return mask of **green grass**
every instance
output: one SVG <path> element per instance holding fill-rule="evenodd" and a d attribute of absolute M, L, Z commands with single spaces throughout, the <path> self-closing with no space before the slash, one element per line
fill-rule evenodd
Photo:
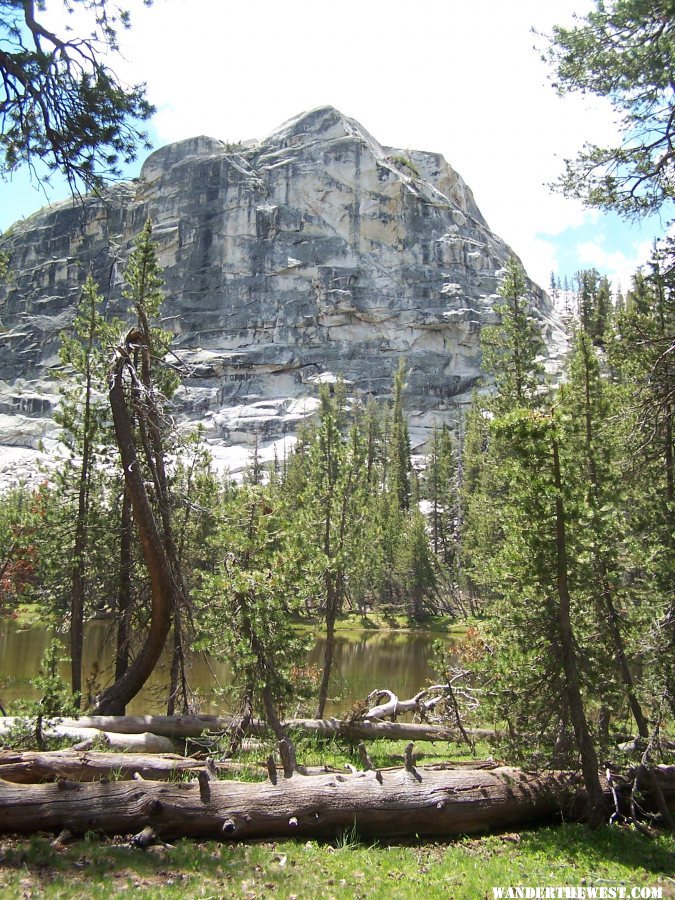
<path fill-rule="evenodd" d="M 50 835 L 0 839 L 0 897 L 105 898 L 130 890 L 144 898 L 242 897 L 329 898 L 395 898 L 473 900 L 492 897 L 492 887 L 535 886 L 625 885 L 629 887 L 662 887 L 664 898 L 675 898 L 675 836 L 661 835 L 652 841 L 630 828 L 608 827 L 595 833 L 580 825 L 569 824 L 504 834 L 465 838 L 447 842 L 418 840 L 392 843 L 362 840 L 355 828 L 348 828 L 331 842 L 287 841 L 235 844 L 181 840 L 166 846 L 158 845 L 145 850 L 130 848 L 127 841 L 90 835 L 63 849 L 52 848 Z M 299 738 L 296 745 L 297 757 L 306 765 L 326 764 L 342 769 L 347 761 L 360 765 L 354 748 L 339 739 Z M 417 744 L 420 763 L 471 759 L 468 748 L 459 744 Z M 249 768 L 232 776 L 241 780 L 265 779 L 267 770 L 259 764 L 275 746 L 271 740 L 237 757 Z M 405 741 L 379 741 L 370 743 L 369 754 L 377 767 L 401 764 Z M 478 757 L 490 755 L 488 745 L 477 746 Z"/>
<path fill-rule="evenodd" d="M 362 763 L 355 745 L 343 739 L 333 737 L 325 738 L 296 732 L 294 739 L 297 758 L 303 766 L 318 766 L 325 765 L 341 771 L 345 771 L 345 764 L 350 763 L 361 770 Z M 418 765 L 431 765 L 437 763 L 446 763 L 450 760 L 462 762 L 490 757 L 492 752 L 487 742 L 477 742 L 475 756 L 466 744 L 453 742 L 438 741 L 433 743 L 419 741 L 414 748 L 414 755 Z M 266 758 L 273 753 L 278 759 L 277 743 L 271 739 L 261 742 L 255 749 L 238 753 L 235 761 L 246 765 L 245 770 L 221 775 L 224 780 L 264 781 L 267 777 Z M 404 760 L 404 749 L 408 742 L 404 740 L 378 740 L 368 743 L 368 753 L 375 767 L 382 768 L 401 766 Z M 224 745 L 209 750 L 217 758 Z"/>
<path fill-rule="evenodd" d="M 104 839 L 81 840 L 64 850 L 54 849 L 43 835 L 0 845 L 0 897 L 103 898 L 128 890 L 141 897 L 229 897 L 364 898 L 439 898 L 457 900 L 475 900 L 492 895 L 492 886 L 597 885 L 662 886 L 664 897 L 675 897 L 675 839 L 663 836 L 651 841 L 634 831 L 610 828 L 593 833 L 580 825 L 566 825 L 515 834 L 462 839 L 451 843 L 421 842 L 375 845 L 361 842 L 352 831 L 332 843 L 282 841 L 243 845 L 180 841 L 171 846 L 137 850 Z"/>

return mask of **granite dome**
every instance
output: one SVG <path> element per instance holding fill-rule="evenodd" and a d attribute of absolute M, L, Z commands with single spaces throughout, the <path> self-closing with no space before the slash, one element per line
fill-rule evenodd
<path fill-rule="evenodd" d="M 501 271 L 512 250 L 489 229 L 463 179 L 438 153 L 385 148 L 357 122 L 327 106 L 294 117 L 263 140 L 231 144 L 203 135 L 157 149 L 145 162 L 138 180 L 113 187 L 104 198 L 88 196 L 80 203 L 62 202 L 20 221 L 0 241 L 0 247 L 10 251 L 13 276 L 0 290 L 0 440 L 15 456 L 29 458 L 41 439 L 55 436 L 51 414 L 59 394 L 50 372 L 58 366 L 59 333 L 69 325 L 84 280 L 90 270 L 100 285 L 110 312 L 122 313 L 122 272 L 135 237 L 149 215 L 166 281 L 165 323 L 175 331 L 175 349 L 191 373 L 177 399 L 177 413 L 184 421 L 201 422 L 214 453 L 237 469 L 256 436 L 266 454 L 291 439 L 298 422 L 315 411 L 316 382 L 342 374 L 354 394 L 386 395 L 401 356 L 409 365 L 407 404 L 413 442 L 420 447 L 436 421 L 456 422 L 480 374 L 479 332 L 482 322 L 491 321 Z M 532 284 L 529 289 L 554 359 L 565 345 L 564 330 L 544 292 Z"/>

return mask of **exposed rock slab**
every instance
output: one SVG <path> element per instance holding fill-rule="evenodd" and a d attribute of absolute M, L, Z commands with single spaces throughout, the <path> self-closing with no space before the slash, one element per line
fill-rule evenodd
<path fill-rule="evenodd" d="M 191 372 L 176 401 L 178 414 L 187 421 L 200 422 L 219 459 L 241 461 L 255 434 L 265 454 L 290 442 L 299 422 L 315 411 L 316 379 L 342 374 L 355 394 L 387 395 L 400 358 L 404 356 L 410 369 L 407 397 L 413 443 L 421 445 L 435 421 L 455 422 L 480 374 L 479 331 L 492 317 L 500 273 L 511 251 L 487 226 L 466 184 L 439 154 L 383 148 L 361 125 L 328 106 L 297 116 L 263 141 L 233 146 L 203 135 L 165 147 L 147 158 L 138 180 L 112 189 L 104 200 L 87 196 L 81 204 L 62 202 L 16 224 L 0 245 L 11 252 L 12 278 L 0 291 L 0 407 L 5 445 L 35 449 L 40 437 L 54 433 L 51 418 L 57 392 L 48 374 L 58 366 L 59 335 L 69 324 L 86 275 L 91 271 L 100 285 L 110 313 L 123 313 L 122 273 L 135 237 L 149 215 L 166 281 L 166 325 L 175 331 L 175 351 Z M 531 284 L 531 293 L 554 357 L 565 347 L 564 330 L 545 293 Z"/>

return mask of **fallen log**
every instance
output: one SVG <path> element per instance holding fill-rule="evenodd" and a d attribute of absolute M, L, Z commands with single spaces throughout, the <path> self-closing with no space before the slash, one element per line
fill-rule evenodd
<path fill-rule="evenodd" d="M 171 754 L 117 753 L 101 751 L 80 751 L 70 749 L 55 751 L 0 751 L 0 779 L 14 783 L 33 784 L 60 779 L 86 782 L 110 778 L 126 780 L 139 776 L 149 780 L 165 780 L 191 774 L 196 778 L 208 766 L 206 761 Z M 250 771 L 252 765 L 243 763 L 214 761 L 209 760 L 210 764 L 217 775 Z M 333 770 L 325 765 L 306 768 L 312 774 L 324 774 Z M 265 763 L 259 763 L 261 774 L 265 772 Z"/>
<path fill-rule="evenodd" d="M 284 727 L 290 730 L 302 730 L 312 734 L 328 737 L 340 737 L 356 741 L 384 739 L 395 740 L 432 741 L 462 741 L 462 736 L 458 728 L 447 726 L 433 725 L 422 723 L 392 722 L 377 720 L 362 720 L 346 721 L 335 718 L 328 719 L 289 719 L 284 722 Z M 476 739 L 489 740 L 499 736 L 493 729 L 466 729 L 466 732 Z"/>
<path fill-rule="evenodd" d="M 111 777 L 129 779 L 137 773 L 144 778 L 160 780 L 174 777 L 187 770 L 197 772 L 205 763 L 171 754 L 116 753 L 101 751 L 68 750 L 37 752 L 31 751 L 0 751 L 0 779 L 16 783 L 34 784 L 59 778 L 81 781 L 93 781 Z"/>
<path fill-rule="evenodd" d="M 331 837 L 349 827 L 365 837 L 398 837 L 420 835 L 441 837 L 499 829 L 510 829 L 563 815 L 569 819 L 580 818 L 585 807 L 582 780 L 578 773 L 528 773 L 504 766 L 489 770 L 445 770 L 418 768 L 410 764 L 406 768 L 339 775 L 277 777 L 261 783 L 202 780 L 191 783 L 138 782 L 84 783 L 65 781 L 43 785 L 23 785 L 0 781 L 0 830 L 25 833 L 41 830 L 59 831 L 66 827 L 74 834 L 92 830 L 110 834 L 138 834 L 148 827 L 163 838 L 186 837 L 234 841 L 278 837 Z M 669 804 L 675 809 L 675 767 L 657 767 L 656 775 Z M 609 812 L 614 806 L 610 788 L 603 775 L 602 786 Z"/>
<path fill-rule="evenodd" d="M 150 734 L 161 737 L 182 739 L 200 736 L 205 733 L 222 733 L 228 731 L 236 720 L 232 717 L 204 716 L 85 716 L 77 718 L 63 718 L 51 726 L 55 735 L 70 735 L 82 740 L 90 737 L 98 731 L 104 733 L 112 745 L 125 746 L 124 738 L 115 738 L 114 735 L 125 735 Z M 330 737 L 337 736 L 357 741 L 383 738 L 397 740 L 430 741 L 450 741 L 461 740 L 461 734 L 457 728 L 422 723 L 390 722 L 375 720 L 342 720 L 337 718 L 315 719 L 291 718 L 282 723 L 284 729 L 305 731 L 312 734 Z M 466 729 L 473 738 L 489 740 L 498 734 L 490 729 Z M 253 734 L 261 734 L 269 730 L 264 720 L 251 720 L 249 731 Z M 8 717 L 0 720 L 0 737 L 7 732 L 18 719 Z M 160 744 L 157 752 L 171 752 L 175 747 Z M 150 749 L 128 745 L 127 749 Z"/>
<path fill-rule="evenodd" d="M 147 733 L 169 738 L 183 738 L 198 737 L 206 732 L 221 733 L 228 730 L 237 720 L 231 716 L 174 716 L 152 715 L 131 715 L 127 716 L 83 716 L 76 718 L 63 717 L 59 721 L 59 727 L 85 729 L 113 734 L 133 735 Z M 6 723 L 13 723 L 13 719 L 9 717 L 5 719 L 0 719 L 0 735 Z"/>
<path fill-rule="evenodd" d="M 64 718 L 45 722 L 42 730 L 45 737 L 70 739 L 75 742 L 91 742 L 95 740 L 103 740 L 109 747 L 130 752 L 169 753 L 179 748 L 170 737 L 143 729 L 131 732 L 108 731 L 94 727 L 81 724 L 82 720 Z M 2 717 L 0 721 L 0 739 L 9 737 L 14 729 L 31 720 L 21 717 Z"/>
<path fill-rule="evenodd" d="M 364 719 L 382 719 L 390 717 L 394 720 L 400 715 L 407 713 L 413 713 L 424 721 L 428 721 L 427 716 L 436 706 L 445 701 L 449 701 L 460 696 L 470 709 L 475 710 L 478 706 L 478 701 L 470 688 L 460 688 L 454 686 L 456 682 L 463 682 L 470 674 L 467 670 L 454 669 L 448 682 L 431 685 L 419 691 L 411 698 L 402 701 L 392 690 L 385 688 L 377 689 L 371 692 L 366 699 L 366 703 L 372 703 L 386 697 L 385 702 L 370 707 L 363 714 Z"/>

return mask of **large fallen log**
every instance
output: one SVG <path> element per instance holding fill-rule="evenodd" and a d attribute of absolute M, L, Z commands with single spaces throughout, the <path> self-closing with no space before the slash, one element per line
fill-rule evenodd
<path fill-rule="evenodd" d="M 395 740 L 430 741 L 462 741 L 462 736 L 458 728 L 420 723 L 392 722 L 377 720 L 365 720 L 345 721 L 335 718 L 328 719 L 289 719 L 284 722 L 284 727 L 289 730 L 300 730 L 313 734 L 328 737 L 342 737 L 354 741 L 384 739 Z M 472 738 L 487 740 L 496 738 L 497 733 L 490 729 L 465 729 Z"/>
<path fill-rule="evenodd" d="M 146 779 L 164 780 L 172 778 L 186 771 L 196 774 L 206 763 L 172 754 L 132 753 L 119 753 L 100 751 L 81 751 L 69 749 L 54 751 L 0 751 L 0 779 L 17 783 L 34 784 L 58 778 L 81 781 L 92 781 L 110 778 L 131 779 L 137 774 Z M 229 767 L 221 766 L 220 771 L 232 771 Z"/>
<path fill-rule="evenodd" d="M 80 751 L 69 749 L 54 751 L 0 751 L 0 779 L 16 783 L 32 784 L 59 779 L 82 781 L 93 781 L 109 778 L 126 780 L 139 776 L 144 779 L 163 780 L 191 774 L 196 778 L 200 772 L 208 768 L 218 774 L 235 773 L 250 771 L 251 765 L 237 762 L 207 761 L 172 754 L 132 753 L 119 753 L 100 751 Z M 330 766 L 316 766 L 307 768 L 311 775 L 333 771 Z M 261 773 L 265 773 L 264 764 L 260 764 Z"/>
<path fill-rule="evenodd" d="M 63 738 L 78 742 L 92 742 L 99 739 L 112 748 L 132 752 L 169 753 L 179 749 L 170 737 L 143 729 L 132 731 L 111 731 L 81 724 L 81 719 L 63 719 L 46 721 L 42 729 L 44 737 Z M 10 737 L 14 729 L 25 724 L 28 719 L 21 717 L 0 717 L 0 739 Z"/>
<path fill-rule="evenodd" d="M 111 745 L 125 746 L 121 738 L 115 739 L 113 735 L 151 734 L 161 737 L 182 739 L 201 736 L 206 733 L 222 733 L 228 731 L 236 721 L 232 717 L 204 716 L 149 716 L 85 716 L 74 719 L 64 718 L 50 726 L 54 734 L 77 736 L 76 731 L 81 732 L 80 740 L 91 736 L 96 730 L 104 733 Z M 457 728 L 420 723 L 390 722 L 375 720 L 342 720 L 337 718 L 313 719 L 291 718 L 282 722 L 283 728 L 329 737 L 337 736 L 357 741 L 383 738 L 395 740 L 431 741 L 453 741 L 463 739 Z M 497 733 L 489 729 L 467 729 L 467 733 L 478 739 L 493 739 Z M 269 729 L 263 720 L 252 720 L 249 731 L 254 734 L 261 734 Z M 17 720 L 7 716 L 7 719 L 0 718 L 0 736 L 7 732 Z M 157 752 L 172 752 L 173 746 L 161 745 Z M 128 749 L 150 749 L 130 745 Z"/>
<path fill-rule="evenodd" d="M 417 769 L 410 765 L 401 769 L 338 775 L 278 777 L 272 766 L 267 782 L 253 783 L 199 779 L 198 783 L 138 781 L 134 782 L 86 783 L 63 781 L 52 784 L 27 786 L 0 781 L 0 830 L 25 833 L 66 828 L 74 834 L 92 830 L 110 834 L 139 833 L 148 828 L 163 838 L 190 837 L 204 839 L 241 840 L 290 836 L 329 837 L 349 827 L 366 837 L 400 837 L 410 835 L 446 836 L 517 827 L 556 817 L 579 818 L 585 806 L 581 778 L 577 773 L 530 774 L 514 768 L 499 767 L 491 770 L 459 770 Z M 675 808 L 675 767 L 659 767 L 656 774 L 669 804 Z M 609 785 L 602 779 L 609 814 L 614 805 Z"/>

